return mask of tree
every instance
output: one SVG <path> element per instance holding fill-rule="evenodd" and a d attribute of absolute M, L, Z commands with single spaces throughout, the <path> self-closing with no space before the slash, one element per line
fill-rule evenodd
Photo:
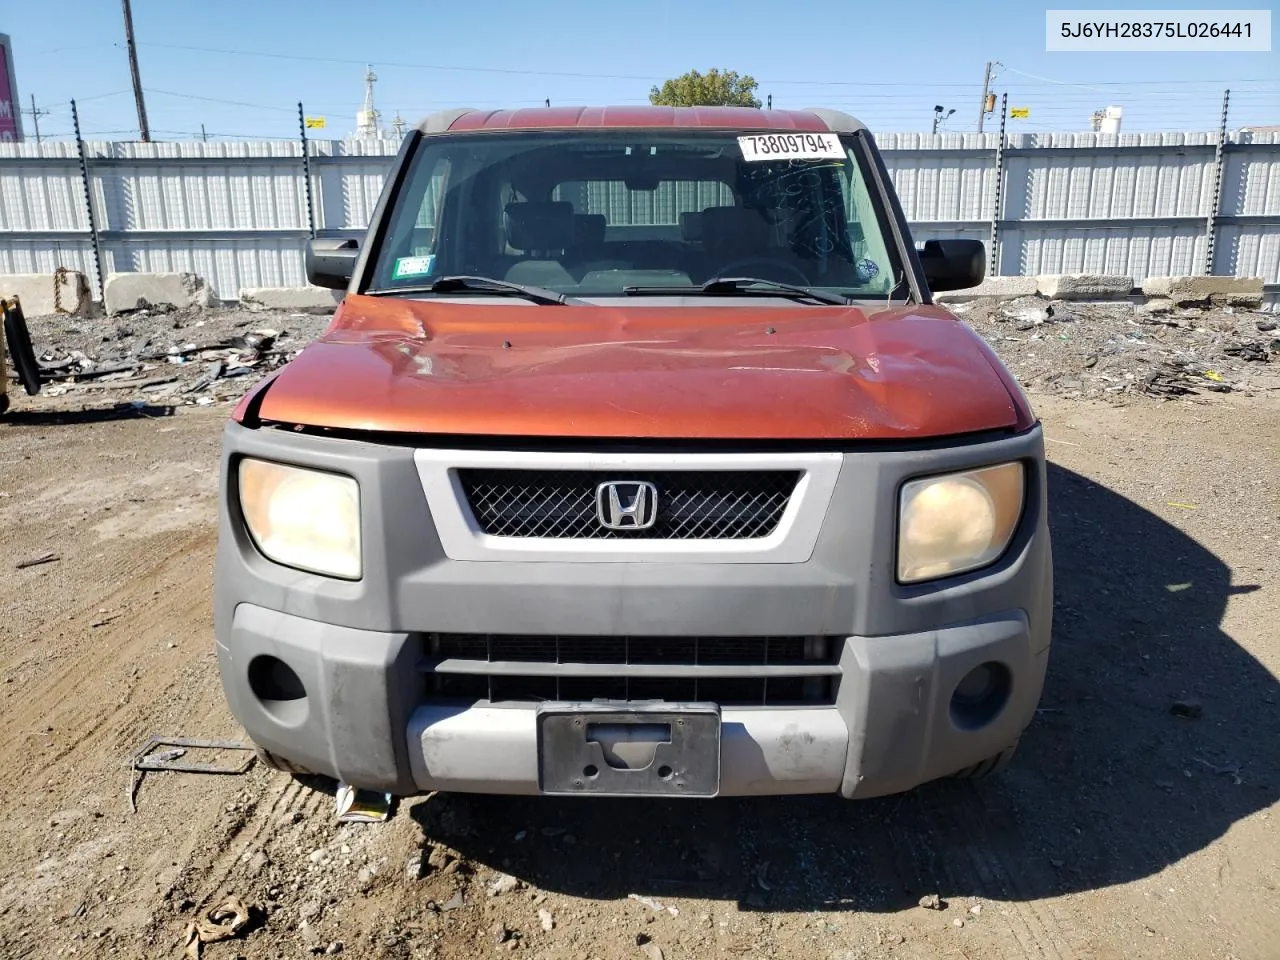
<path fill-rule="evenodd" d="M 749 75 L 740 75 L 734 71 L 723 71 L 713 68 L 704 75 L 695 70 L 664 82 L 661 88 L 654 86 L 651 90 L 649 98 L 652 104 L 670 106 L 738 106 L 760 108 L 761 102 L 754 94 L 759 83 Z"/>

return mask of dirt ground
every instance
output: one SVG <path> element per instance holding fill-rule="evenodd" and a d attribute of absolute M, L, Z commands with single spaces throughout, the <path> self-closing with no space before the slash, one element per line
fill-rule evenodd
<path fill-rule="evenodd" d="M 0 763 L 0 957 L 179 957 L 187 921 L 234 893 L 254 908 L 244 936 L 205 947 L 211 960 L 335 954 L 375 958 L 514 956 L 566 960 L 720 957 L 893 958 L 1236 958 L 1280 958 L 1280 410 L 1280 393 L 1261 391 L 1161 401 L 1140 395 L 1103 401 L 1032 392 L 1048 436 L 1057 600 L 1054 649 L 1042 707 L 1009 771 L 993 781 L 933 783 L 904 796 L 849 804 L 829 797 L 672 803 L 571 801 L 437 796 L 401 801 L 386 824 L 336 824 L 332 795 L 256 765 L 242 776 L 148 773 L 130 812 L 128 758 L 152 734 L 208 738 L 242 737 L 222 698 L 212 646 L 211 597 L 218 434 L 230 406 L 112 406 L 104 395 L 91 410 L 66 409 L 67 397 L 27 401 L 0 422 Z M 941 910 L 918 905 L 929 894 L 941 895 Z M 15 569 L 50 552 L 57 560 Z"/>

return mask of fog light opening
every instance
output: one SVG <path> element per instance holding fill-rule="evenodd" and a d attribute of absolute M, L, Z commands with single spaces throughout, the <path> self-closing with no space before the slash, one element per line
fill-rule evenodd
<path fill-rule="evenodd" d="M 1004 664 L 992 661 L 979 665 L 968 672 L 957 685 L 950 702 L 950 712 L 953 723 L 963 730 L 977 730 L 993 721 L 1008 702 L 1011 691 L 1012 679 L 1010 671 Z"/>
<path fill-rule="evenodd" d="M 261 655 L 251 660 L 248 670 L 248 680 L 251 690 L 265 711 L 280 723 L 290 726 L 300 725 L 306 718 L 309 707 L 308 696 L 299 675 L 283 660 L 269 655 Z"/>

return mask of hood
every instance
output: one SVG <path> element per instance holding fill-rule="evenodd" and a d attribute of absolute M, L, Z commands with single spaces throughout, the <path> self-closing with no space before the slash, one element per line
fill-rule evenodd
<path fill-rule="evenodd" d="M 941 307 L 915 305 L 890 309 L 812 306 L 544 306 L 435 299 L 421 301 L 348 295 L 325 333 L 265 385 L 259 416 L 268 421 L 352 430 L 463 435 L 687 439 L 912 439 L 1029 425 L 1015 385 L 983 341 Z"/>

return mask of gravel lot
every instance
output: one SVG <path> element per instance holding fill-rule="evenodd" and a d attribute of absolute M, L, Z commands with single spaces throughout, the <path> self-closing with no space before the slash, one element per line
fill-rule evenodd
<path fill-rule="evenodd" d="M 1273 958 L 1280 956 L 1280 360 L 1247 360 L 1223 350 L 1238 342 L 1272 343 L 1266 314 L 1212 312 L 1149 326 L 1127 305 L 1068 305 L 1074 319 L 996 316 L 1046 303 L 965 305 L 964 316 L 1008 358 L 1047 426 L 1057 593 L 1055 644 L 1042 708 L 1011 768 L 998 780 L 940 783 L 897 797 L 845 804 L 834 799 L 576 803 L 435 795 L 399 803 L 387 824 L 336 824 L 327 785 L 307 785 L 255 765 L 246 775 L 146 774 L 130 812 L 128 758 L 151 735 L 240 738 L 224 704 L 212 650 L 210 594 L 219 431 L 230 405 L 260 371 L 271 368 L 324 326 L 324 317 L 218 312 L 127 319 L 128 337 L 98 321 L 31 323 L 51 364 L 80 351 L 91 366 L 135 359 L 154 366 L 105 383 L 180 376 L 169 384 L 102 385 L 102 376 L 36 400 L 14 393 L 15 410 L 0 421 L 0 957 L 181 957 L 185 927 L 194 917 L 237 895 L 252 908 L 239 938 L 206 946 L 205 957 L 539 958 Z M 1153 365 L 1194 351 L 1203 369 L 1173 379 L 1193 390 L 1170 401 L 1133 387 Z M 270 347 L 233 338 L 273 331 Z"/>

